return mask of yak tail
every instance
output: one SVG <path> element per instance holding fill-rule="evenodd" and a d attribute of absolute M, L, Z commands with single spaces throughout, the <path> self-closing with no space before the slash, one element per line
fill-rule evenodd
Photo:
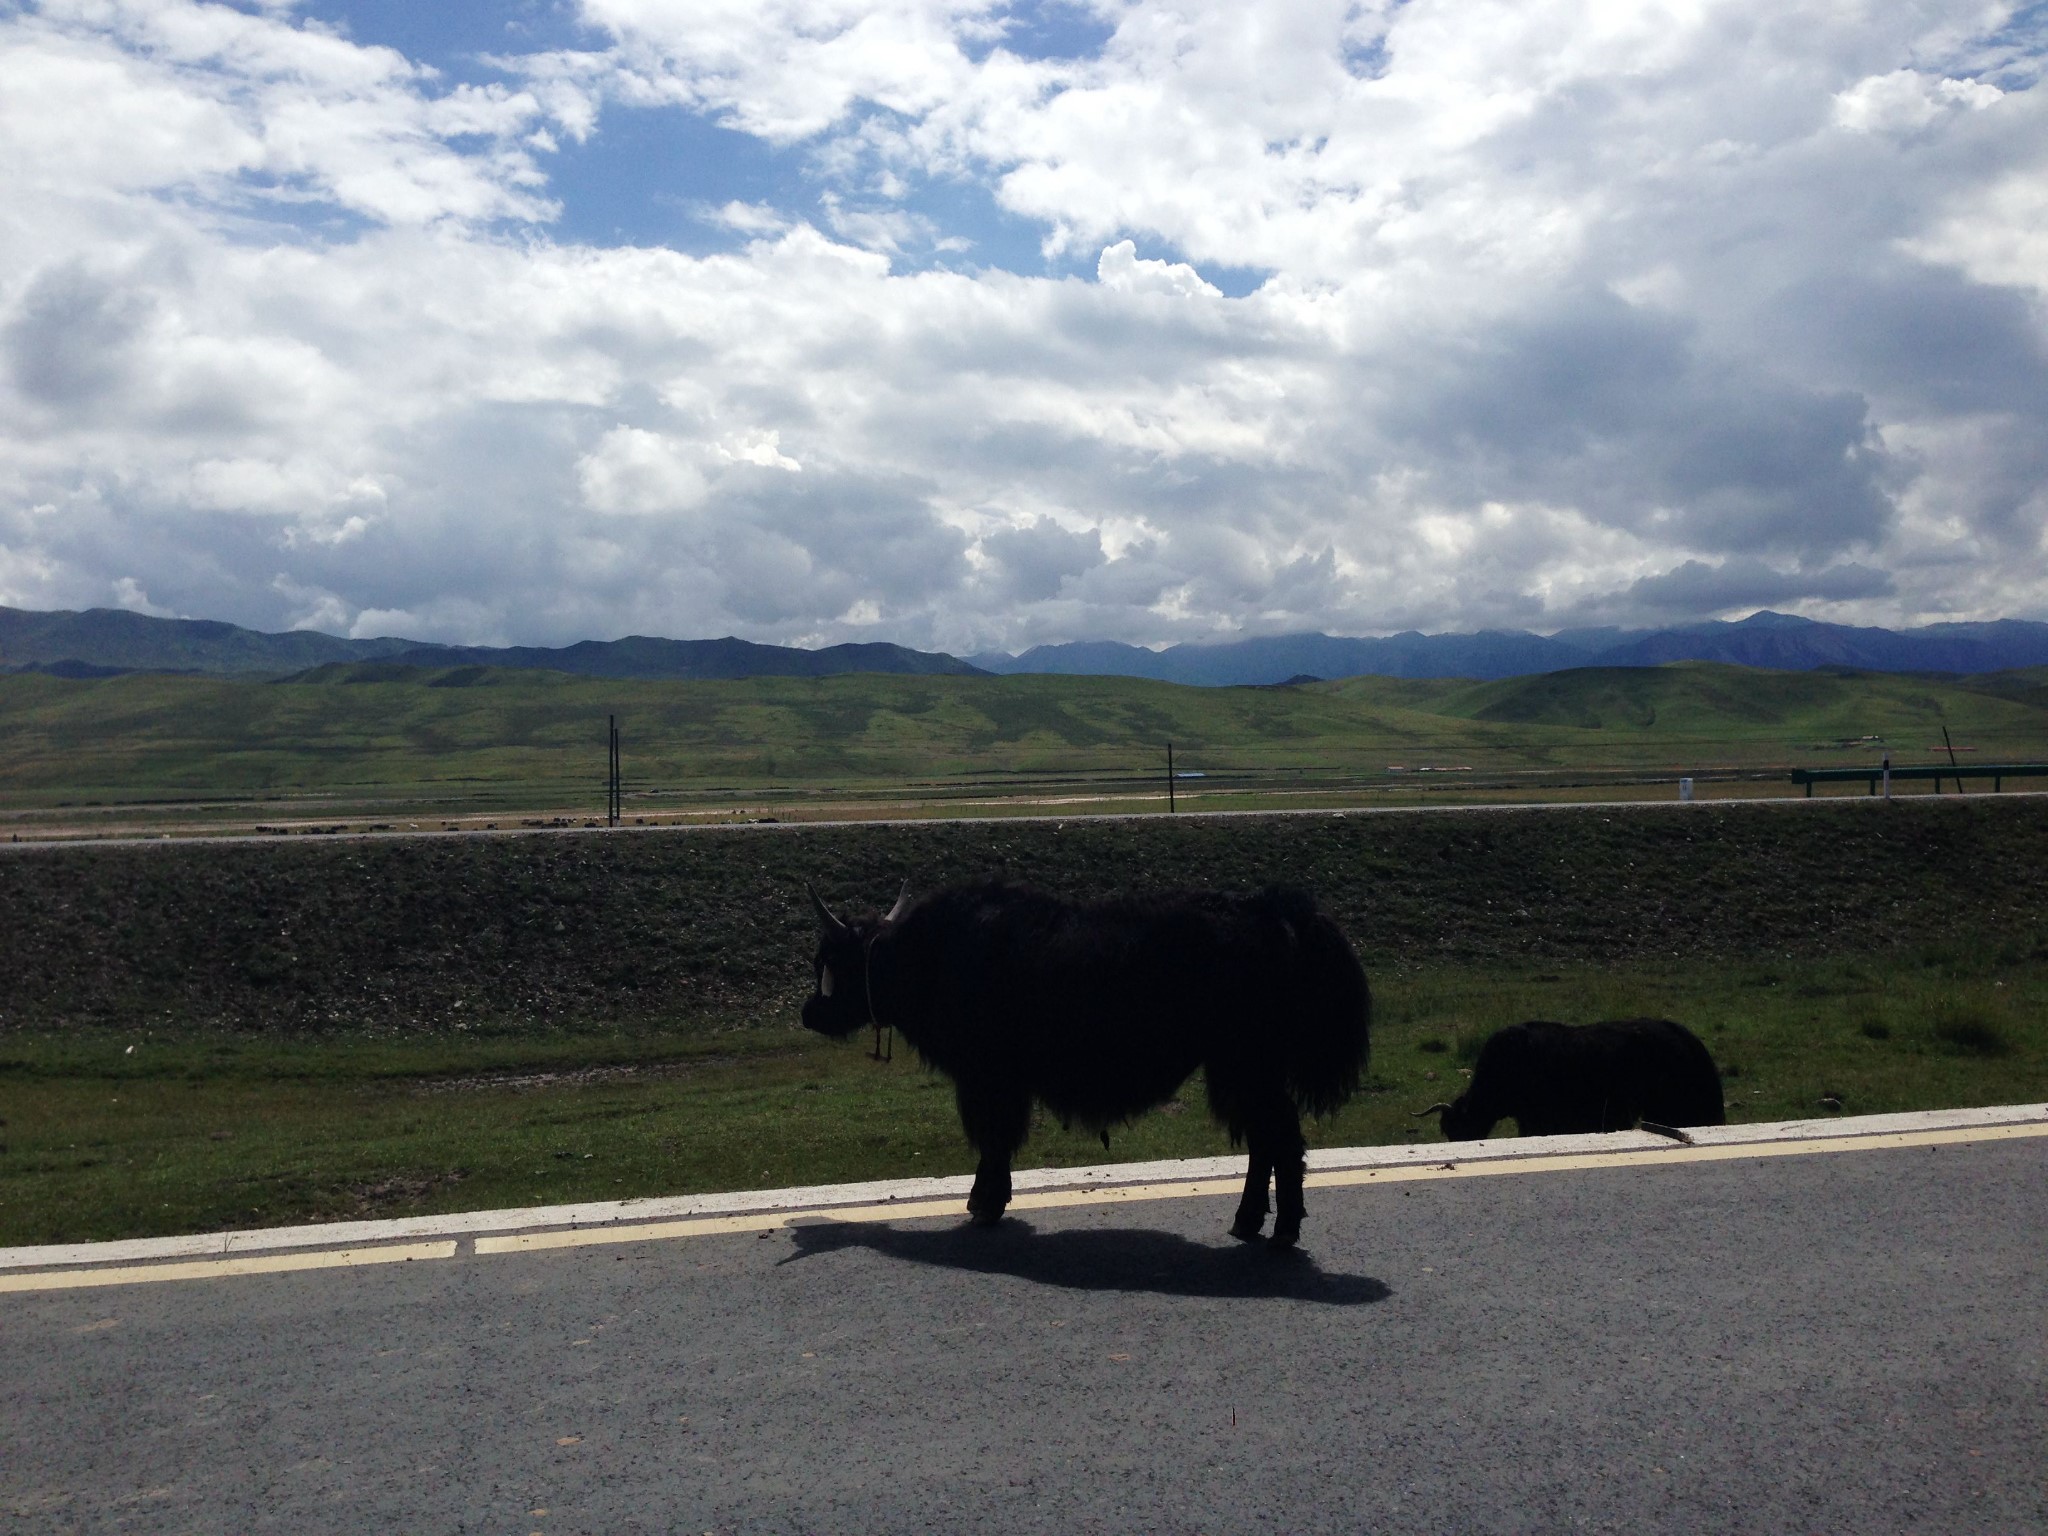
<path fill-rule="evenodd" d="M 1366 975 L 1343 931 L 1302 892 L 1278 889 L 1267 893 L 1275 914 L 1289 931 L 1292 950 L 1287 1001 L 1279 1025 L 1283 1032 L 1287 1088 L 1300 1111 L 1318 1117 L 1341 1108 L 1359 1087 L 1369 1062 L 1371 999 Z"/>

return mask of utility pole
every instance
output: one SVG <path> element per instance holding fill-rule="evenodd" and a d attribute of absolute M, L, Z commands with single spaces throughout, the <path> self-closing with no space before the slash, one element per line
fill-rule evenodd
<path fill-rule="evenodd" d="M 616 715 L 610 715 L 608 719 L 608 770 L 607 793 L 607 827 L 615 827 L 619 824 L 622 808 L 622 793 L 620 763 L 620 735 Z"/>

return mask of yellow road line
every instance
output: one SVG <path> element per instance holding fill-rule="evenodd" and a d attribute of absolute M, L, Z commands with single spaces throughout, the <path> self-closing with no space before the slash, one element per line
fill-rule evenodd
<path fill-rule="evenodd" d="M 1323 1188 L 1513 1174 L 1583 1170 L 1918 1147 L 2048 1136 L 2048 1123 L 1707 1146 L 1678 1146 L 1606 1153 L 1498 1158 L 1458 1163 L 1454 1144 L 1446 1144 L 1444 1162 L 1322 1171 L 1306 1176 L 1307 1187 Z M 855 1224 L 963 1215 L 964 1202 L 956 1198 L 942 1201 L 907 1202 L 690 1219 L 633 1226 L 610 1226 L 477 1238 L 478 1255 L 523 1252 L 775 1230 L 799 1224 Z M 1010 1211 L 1067 1209 L 1173 1199 L 1237 1195 L 1243 1180 L 1232 1178 L 1031 1192 L 1013 1198 Z"/>
<path fill-rule="evenodd" d="M 902 1202 L 824 1210 L 795 1210 L 688 1219 L 626 1226 L 609 1226 L 478 1237 L 475 1246 L 478 1255 L 521 1252 L 775 1230 L 799 1223 L 871 1222 L 955 1215 L 965 1208 L 959 1199 L 940 1201 Z"/>
<path fill-rule="evenodd" d="M 203 1279 L 245 1275 L 364 1266 L 453 1258 L 458 1243 L 449 1241 L 352 1249 L 298 1252 L 149 1265 L 7 1274 L 0 1274 L 0 1293 L 57 1290 Z"/>
<path fill-rule="evenodd" d="M 1335 1187 L 1420 1180 L 1675 1164 L 1889 1149 L 1901 1149 L 2048 1136 L 2048 1123 L 2025 1124 L 1784 1141 L 1682 1146 L 1602 1153 L 1504 1158 L 1457 1162 L 1454 1144 L 1446 1144 L 1445 1161 L 1426 1165 L 1333 1170 L 1307 1175 L 1307 1187 Z"/>
<path fill-rule="evenodd" d="M 940 1201 L 896 1202 L 854 1207 L 804 1209 L 633 1225 L 545 1231 L 475 1239 L 478 1255 L 522 1252 L 776 1230 L 796 1225 L 853 1224 L 964 1215 L 964 1198 L 955 1197 Z M 1188 1198 L 1239 1193 L 1243 1180 L 1233 1179 L 1031 1192 L 1015 1196 L 1010 1211 L 1075 1208 L 1137 1200 Z"/>
<path fill-rule="evenodd" d="M 1831 1153 L 1906 1149 L 2048 1137 L 2048 1121 L 1994 1126 L 1712 1145 L 1656 1147 L 1625 1151 L 1458 1160 L 1457 1144 L 1445 1143 L 1438 1161 L 1311 1172 L 1304 1182 L 1313 1189 L 1506 1175 L 1671 1165 Z M 952 1199 L 885 1202 L 859 1206 L 787 1210 L 476 1237 L 476 1254 L 493 1255 L 771 1231 L 799 1225 L 852 1224 L 953 1217 L 964 1214 L 964 1201 Z M 0 1274 L 0 1293 L 54 1290 L 362 1266 L 455 1257 L 459 1245 L 451 1240 L 338 1250 L 308 1251 L 132 1266 Z M 1071 1209 L 1163 1200 L 1231 1196 L 1241 1191 L 1240 1178 L 1213 1178 L 1019 1193 L 1011 1211 Z"/>

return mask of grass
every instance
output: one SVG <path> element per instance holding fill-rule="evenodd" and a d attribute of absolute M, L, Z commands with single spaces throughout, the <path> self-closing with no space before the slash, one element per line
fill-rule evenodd
<path fill-rule="evenodd" d="M 722 1028 L 690 1028 L 400 1039 L 150 1038 L 100 1032 L 13 1038 L 0 1062 L 6 1155 L 0 1157 L 0 1246 L 395 1215 L 972 1171 L 947 1085 L 902 1051 L 893 1064 L 787 1029 Z M 1311 1127 L 1312 1145 L 1384 1144 L 1435 1138 L 1410 1112 L 1456 1092 L 1478 1044 L 1491 1029 L 1526 1016 L 1583 1019 L 1657 1013 L 1687 1021 L 1723 1066 L 1730 1119 L 1739 1122 L 2048 1099 L 2048 962 L 1989 947 L 1932 959 L 1917 951 L 1768 966 L 1444 966 L 1381 979 L 1373 1066 L 1366 1090 L 1341 1114 Z M 1049 1166 L 1225 1153 L 1228 1143 L 1203 1112 L 1199 1080 L 1172 1105 L 1115 1134 L 1111 1146 L 1040 1120 L 1020 1165 Z"/>
<path fill-rule="evenodd" d="M 1942 801 L 1362 817 L 984 823 L 335 843 L 43 847 L 0 858 L 0 931 L 9 937 L 0 1023 L 0 1245 L 969 1170 L 948 1090 L 906 1057 L 886 1067 L 794 1028 L 812 944 L 805 880 L 847 905 L 886 902 L 907 874 L 919 886 L 1002 872 L 1079 895 L 1144 886 L 1306 884 L 1355 938 L 1379 1003 L 1368 1091 L 1313 1134 L 1320 1145 L 1402 1141 L 1423 1134 L 1410 1112 L 1455 1092 L 1487 1032 L 1518 1019 L 1669 1015 L 1695 1028 L 1724 1068 L 1732 1117 L 1753 1120 L 2048 1099 L 2048 798 L 1948 796 Z M 1196 1087 L 1113 1139 L 1117 1160 L 1223 1152 Z M 1099 1142 L 1042 1125 L 1027 1156 L 1041 1166 L 1102 1161 Z"/>

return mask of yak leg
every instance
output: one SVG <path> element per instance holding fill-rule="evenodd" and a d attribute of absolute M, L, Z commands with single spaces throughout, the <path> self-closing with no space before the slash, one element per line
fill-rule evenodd
<path fill-rule="evenodd" d="M 966 1137 L 981 1155 L 967 1207 L 976 1225 L 993 1225 L 1002 1218 L 1012 1195 L 1011 1160 L 1028 1135 L 1031 1099 L 1025 1094 L 969 1087 L 963 1083 L 957 1087 L 956 1096 Z"/>
<path fill-rule="evenodd" d="M 1262 1138 L 1255 1134 L 1250 1137 L 1248 1173 L 1239 1206 L 1229 1231 L 1232 1236 L 1249 1242 L 1258 1239 L 1261 1235 L 1266 1215 L 1270 1208 L 1268 1190 L 1273 1171 L 1269 1149 Z"/>
<path fill-rule="evenodd" d="M 1010 1153 L 983 1152 L 978 1164 L 975 1179 L 968 1198 L 967 1207 L 975 1225 L 993 1225 L 1000 1221 L 1012 1196 Z"/>
<path fill-rule="evenodd" d="M 1300 1126 L 1298 1115 L 1290 1104 L 1282 1117 L 1277 1115 L 1264 1134 L 1275 1177 L 1276 1214 L 1270 1245 L 1277 1249 L 1293 1248 L 1298 1241 L 1305 1208 L 1303 1195 L 1306 1144 Z"/>
<path fill-rule="evenodd" d="M 1246 1184 L 1230 1231 L 1233 1236 L 1249 1241 L 1259 1237 L 1268 1208 L 1268 1181 L 1272 1181 L 1277 1210 L 1271 1246 L 1288 1249 L 1297 1243 L 1304 1211 L 1303 1192 L 1306 1146 L 1295 1107 L 1284 1100 L 1265 1104 L 1246 1127 L 1249 1155 Z"/>

